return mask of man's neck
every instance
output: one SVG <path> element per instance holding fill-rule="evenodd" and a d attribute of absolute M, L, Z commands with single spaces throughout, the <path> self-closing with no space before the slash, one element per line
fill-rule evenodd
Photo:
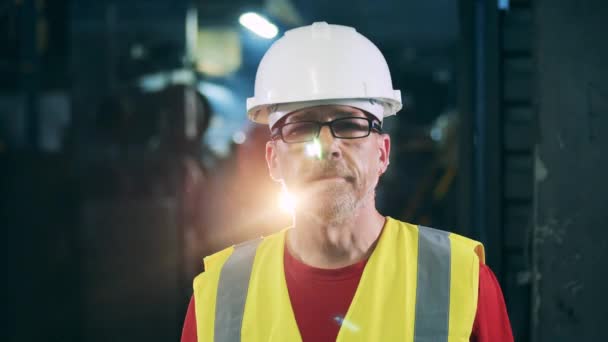
<path fill-rule="evenodd" d="M 329 220 L 321 220 L 310 215 L 296 214 L 294 228 L 288 231 L 286 246 L 291 254 L 297 259 L 313 267 L 331 269 L 344 267 L 369 257 L 381 232 L 386 219 L 372 206 L 359 208 L 350 215 L 345 215 L 343 219 Z"/>

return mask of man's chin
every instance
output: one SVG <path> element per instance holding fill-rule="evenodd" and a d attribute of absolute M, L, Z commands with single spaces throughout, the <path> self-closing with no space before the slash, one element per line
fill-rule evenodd
<path fill-rule="evenodd" d="M 323 202 L 328 203 L 338 202 L 342 201 L 344 197 L 352 196 L 352 189 L 348 183 L 342 178 L 332 178 L 330 179 L 324 179 L 310 182 L 304 185 L 298 192 L 299 193 L 298 197 L 301 197 L 303 201 L 315 203 Z"/>
<path fill-rule="evenodd" d="M 337 191 L 341 188 L 345 190 L 348 183 L 346 179 L 341 177 L 328 177 L 326 178 L 321 178 L 307 181 L 304 183 L 299 185 L 299 192 L 305 193 L 316 193 L 327 192 L 328 187 L 333 191 Z M 314 197 L 314 194 L 310 195 Z"/>
<path fill-rule="evenodd" d="M 314 220 L 325 223 L 336 222 L 344 222 L 347 218 L 352 217 L 353 212 L 352 208 L 337 205 L 331 206 L 329 205 L 327 206 L 312 208 L 301 213 L 303 216 L 314 219 Z"/>
<path fill-rule="evenodd" d="M 326 184 L 321 188 L 312 187 L 306 191 L 306 196 L 302 198 L 302 201 L 300 202 L 299 211 L 306 216 L 313 216 L 325 221 L 327 220 L 340 219 L 345 216 L 351 215 L 356 205 L 355 199 L 352 194 L 346 191 L 341 187 L 337 189 L 331 187 Z"/>

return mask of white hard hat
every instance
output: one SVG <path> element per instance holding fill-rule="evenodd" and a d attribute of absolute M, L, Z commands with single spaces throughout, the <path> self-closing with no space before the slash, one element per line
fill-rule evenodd
<path fill-rule="evenodd" d="M 396 114 L 402 108 L 401 93 L 393 88 L 389 69 L 385 59 L 377 47 L 370 41 L 351 27 L 336 25 L 330 25 L 325 22 L 318 22 L 311 25 L 289 30 L 269 48 L 260 63 L 256 75 L 254 96 L 247 99 L 248 116 L 254 122 L 272 125 L 290 112 L 301 108 L 325 104 L 349 104 L 368 111 L 382 121 L 384 117 Z M 358 105 L 365 103 L 369 104 L 365 109 Z"/>

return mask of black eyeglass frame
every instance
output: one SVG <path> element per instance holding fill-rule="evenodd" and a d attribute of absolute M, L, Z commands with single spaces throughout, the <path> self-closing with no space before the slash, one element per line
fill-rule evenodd
<path fill-rule="evenodd" d="M 381 123 L 377 118 L 367 117 L 344 117 L 325 122 L 310 120 L 297 121 L 288 123 L 279 123 L 274 126 L 271 131 L 271 139 L 276 141 L 279 137 L 284 142 L 288 144 L 307 142 L 311 141 L 319 137 L 322 127 L 326 126 L 329 127 L 331 133 L 334 138 L 341 139 L 359 139 L 364 138 L 370 135 L 372 131 L 381 134 L 383 133 Z M 367 133 L 365 135 L 353 137 L 345 137 L 337 136 L 334 130 L 334 123 L 347 120 L 351 120 L 356 119 L 366 120 L 368 123 Z M 283 135 L 283 128 L 295 124 L 300 124 L 302 123 L 316 124 L 316 129 L 310 139 L 294 141 L 286 141 Z"/>

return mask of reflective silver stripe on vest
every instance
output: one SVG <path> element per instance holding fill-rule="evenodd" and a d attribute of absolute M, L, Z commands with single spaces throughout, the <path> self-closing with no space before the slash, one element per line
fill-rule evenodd
<path fill-rule="evenodd" d="M 214 342 L 241 341 L 241 332 L 242 322 L 250 277 L 257 248 L 263 239 L 259 238 L 234 247 L 234 250 L 225 263 L 221 271 L 219 281 L 217 292 L 214 334 Z"/>
<path fill-rule="evenodd" d="M 450 292 L 451 255 L 449 233 L 419 225 L 416 307 L 414 333 L 414 342 L 437 342 L 448 341 Z M 258 239 L 237 246 L 222 268 L 219 281 L 217 295 L 214 340 L 218 342 L 233 341 L 240 341 L 242 322 L 251 272 L 257 248 L 262 239 Z"/>
<path fill-rule="evenodd" d="M 427 227 L 419 226 L 418 249 L 417 283 L 414 342 L 437 342 L 448 341 L 450 293 L 450 287 L 451 257 L 449 233 Z"/>

